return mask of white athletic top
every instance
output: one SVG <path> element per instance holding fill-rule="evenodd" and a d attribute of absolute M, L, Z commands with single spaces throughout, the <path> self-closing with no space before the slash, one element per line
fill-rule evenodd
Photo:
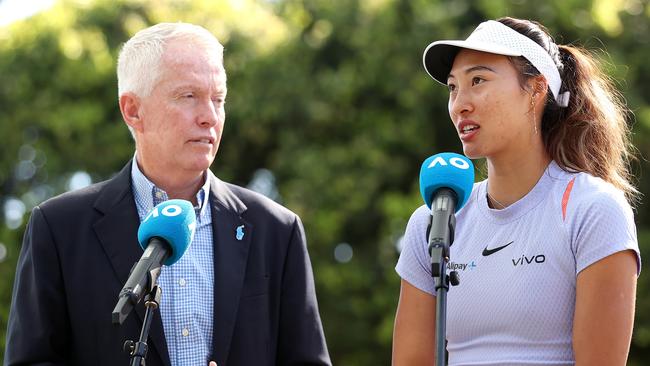
<path fill-rule="evenodd" d="M 600 179 L 585 173 L 566 173 L 553 161 L 535 186 L 525 197 L 503 210 L 489 209 L 486 197 L 487 180 L 475 184 L 468 203 L 457 214 L 456 238 L 450 250 L 450 262 L 447 268 L 457 269 L 461 285 L 450 288 L 448 295 L 447 336 L 450 365 L 573 365 L 572 332 L 577 274 L 593 263 L 616 252 L 629 249 L 637 253 L 639 272 L 641 265 L 633 213 L 622 192 Z M 423 205 L 413 213 L 407 226 L 402 251 L 395 270 L 403 279 L 423 291 L 435 295 L 426 234 L 431 210 Z"/>

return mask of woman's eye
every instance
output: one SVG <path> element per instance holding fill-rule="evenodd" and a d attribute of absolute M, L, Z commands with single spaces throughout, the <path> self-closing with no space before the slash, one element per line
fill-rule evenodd
<path fill-rule="evenodd" d="M 476 85 L 484 81 L 485 80 L 479 77 L 473 77 L 472 80 L 472 85 Z"/>
<path fill-rule="evenodd" d="M 456 85 L 452 84 L 448 84 L 447 87 L 448 85 L 448 89 L 450 93 L 454 91 L 455 91 L 456 87 Z"/>

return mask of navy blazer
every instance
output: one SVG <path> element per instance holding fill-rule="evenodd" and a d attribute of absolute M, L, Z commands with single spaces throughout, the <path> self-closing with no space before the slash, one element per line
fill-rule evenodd
<path fill-rule="evenodd" d="M 118 294 L 128 277 L 133 264 L 139 260 L 143 252 L 137 242 L 139 220 L 132 192 L 130 162 L 113 179 L 53 198 L 34 208 L 26 230 L 17 269 L 7 333 L 5 365 L 129 365 L 129 356 L 121 350 L 125 339 L 137 341 L 144 316 L 144 307 L 142 301 L 121 326 L 111 324 L 111 316 Z M 312 273 L 302 224 L 298 216 L 268 198 L 243 188 L 223 182 L 209 172 L 214 249 L 214 295 L 212 359 L 220 366 L 261 365 L 330 365 L 316 298 Z M 148 366 L 171 366 L 160 316 L 156 310 L 151 327 L 146 361 Z M 243 224 L 245 235 L 241 241 L 236 240 L 236 228 Z"/>

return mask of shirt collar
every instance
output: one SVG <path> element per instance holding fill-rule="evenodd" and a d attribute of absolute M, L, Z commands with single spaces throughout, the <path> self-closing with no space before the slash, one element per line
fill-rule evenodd
<path fill-rule="evenodd" d="M 143 174 L 138 165 L 135 154 L 134 154 L 131 170 L 131 176 L 134 196 L 139 215 L 141 220 L 157 205 L 165 201 L 169 200 L 167 193 L 163 190 L 159 188 Z M 208 214 L 208 210 L 204 209 L 208 206 L 208 201 L 210 185 L 210 180 L 206 171 L 204 174 L 204 182 L 202 186 L 196 194 L 196 200 L 198 204 L 194 206 L 197 217 L 197 221 L 201 222 Z"/>

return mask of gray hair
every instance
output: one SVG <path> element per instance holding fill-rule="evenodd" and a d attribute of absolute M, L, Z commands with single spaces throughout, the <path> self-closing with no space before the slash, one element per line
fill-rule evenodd
<path fill-rule="evenodd" d="M 167 43 L 173 40 L 182 39 L 214 52 L 223 66 L 223 47 L 213 34 L 203 27 L 187 23 L 177 22 L 179 23 L 160 23 L 139 31 L 123 45 L 118 58 L 117 67 L 118 89 L 118 98 L 129 92 L 141 97 L 149 96 L 161 76 L 160 63 Z M 129 125 L 132 136 L 136 137 Z"/>

